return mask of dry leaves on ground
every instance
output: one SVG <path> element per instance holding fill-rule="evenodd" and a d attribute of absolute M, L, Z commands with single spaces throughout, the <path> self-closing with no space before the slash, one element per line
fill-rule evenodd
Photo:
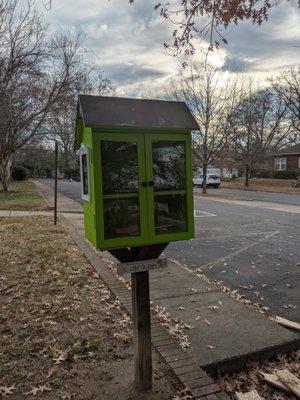
<path fill-rule="evenodd" d="M 276 359 L 260 363 L 249 363 L 243 371 L 226 375 L 218 380 L 218 382 L 222 389 L 225 390 L 232 400 L 234 399 L 234 393 L 237 391 L 242 393 L 252 390 L 256 390 L 263 399 L 286 400 L 296 400 L 295 396 L 286 393 L 263 381 L 259 374 L 260 372 L 273 373 L 277 370 L 283 369 L 287 369 L 298 377 L 299 377 L 300 365 L 300 356 L 299 352 L 294 352 L 288 355 L 278 355 Z"/>
<path fill-rule="evenodd" d="M 61 226 L 53 227 L 51 219 L 41 217 L 31 218 L 0 218 L 0 373 L 1 377 L 0 398 L 19 400 L 35 398 L 44 400 L 69 399 L 77 400 L 110 399 L 122 394 L 121 399 L 133 380 L 133 353 L 131 320 L 94 270 Z M 154 400 L 169 399 L 175 391 L 167 374 L 163 372 L 160 377 L 156 377 L 156 390 Z"/>

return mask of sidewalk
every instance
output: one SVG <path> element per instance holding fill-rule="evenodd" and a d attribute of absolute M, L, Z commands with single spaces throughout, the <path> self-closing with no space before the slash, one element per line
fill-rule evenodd
<path fill-rule="evenodd" d="M 191 344 L 187 351 L 203 369 L 214 374 L 219 371 L 225 372 L 239 369 L 249 361 L 256 360 L 262 360 L 275 354 L 299 348 L 300 336 L 278 325 L 256 311 L 248 307 L 220 291 L 214 286 L 209 284 L 182 266 L 169 260 L 167 270 L 151 271 L 150 276 L 151 299 L 158 305 L 164 307 L 172 316 L 184 322 L 190 329 L 185 330 Z M 82 206 L 60 193 L 58 199 L 58 211 L 63 210 L 61 214 L 63 222 L 70 229 L 71 235 L 96 269 L 101 269 L 100 275 L 112 273 L 101 261 L 101 256 L 84 238 Z M 37 187 L 43 194 L 48 204 L 53 196 L 53 190 L 39 181 Z M 121 293 L 129 292 L 120 281 L 117 285 Z M 102 259 L 115 260 L 109 253 L 103 252 Z M 128 306 L 130 306 L 130 298 L 127 294 Z M 76 209 L 78 213 L 71 213 Z"/>
<path fill-rule="evenodd" d="M 45 211 L 23 211 L 11 210 L 13 211 L 7 210 L 0 210 L 0 217 L 17 217 L 22 216 L 20 217 L 29 216 L 52 216 L 53 214 L 53 212 Z"/>
<path fill-rule="evenodd" d="M 83 209 L 82 205 L 76 202 L 70 198 L 66 196 L 62 195 L 58 192 L 58 212 L 60 213 L 64 212 L 71 213 L 83 213 Z M 52 188 L 46 185 L 40 181 L 38 180 L 34 180 L 33 182 L 37 188 L 40 194 L 43 198 L 49 207 L 54 207 L 54 192 Z"/>

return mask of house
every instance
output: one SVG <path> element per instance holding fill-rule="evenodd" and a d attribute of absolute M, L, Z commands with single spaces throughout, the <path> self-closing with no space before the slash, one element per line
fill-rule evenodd
<path fill-rule="evenodd" d="M 274 170 L 300 172 L 300 144 L 297 144 L 292 146 L 286 147 L 277 151 L 273 153 L 274 161 Z"/>

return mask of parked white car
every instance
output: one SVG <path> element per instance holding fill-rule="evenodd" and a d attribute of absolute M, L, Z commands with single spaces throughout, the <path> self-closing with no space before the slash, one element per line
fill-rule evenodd
<path fill-rule="evenodd" d="M 220 185 L 220 179 L 219 175 L 213 174 L 207 174 L 207 186 L 209 187 L 213 187 L 218 188 Z M 193 183 L 194 187 L 202 187 L 203 183 L 203 175 L 201 174 L 196 174 L 194 178 L 193 179 Z"/>

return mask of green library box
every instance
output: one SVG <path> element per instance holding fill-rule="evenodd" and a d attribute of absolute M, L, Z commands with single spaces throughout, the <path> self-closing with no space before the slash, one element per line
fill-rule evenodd
<path fill-rule="evenodd" d="M 181 102 L 81 95 L 79 97 L 75 145 L 80 158 L 81 187 L 84 206 L 84 221 L 86 238 L 96 247 L 101 250 L 119 249 L 138 246 L 145 246 L 192 238 L 194 234 L 194 222 L 191 143 L 191 131 L 199 128 L 185 103 Z"/>

